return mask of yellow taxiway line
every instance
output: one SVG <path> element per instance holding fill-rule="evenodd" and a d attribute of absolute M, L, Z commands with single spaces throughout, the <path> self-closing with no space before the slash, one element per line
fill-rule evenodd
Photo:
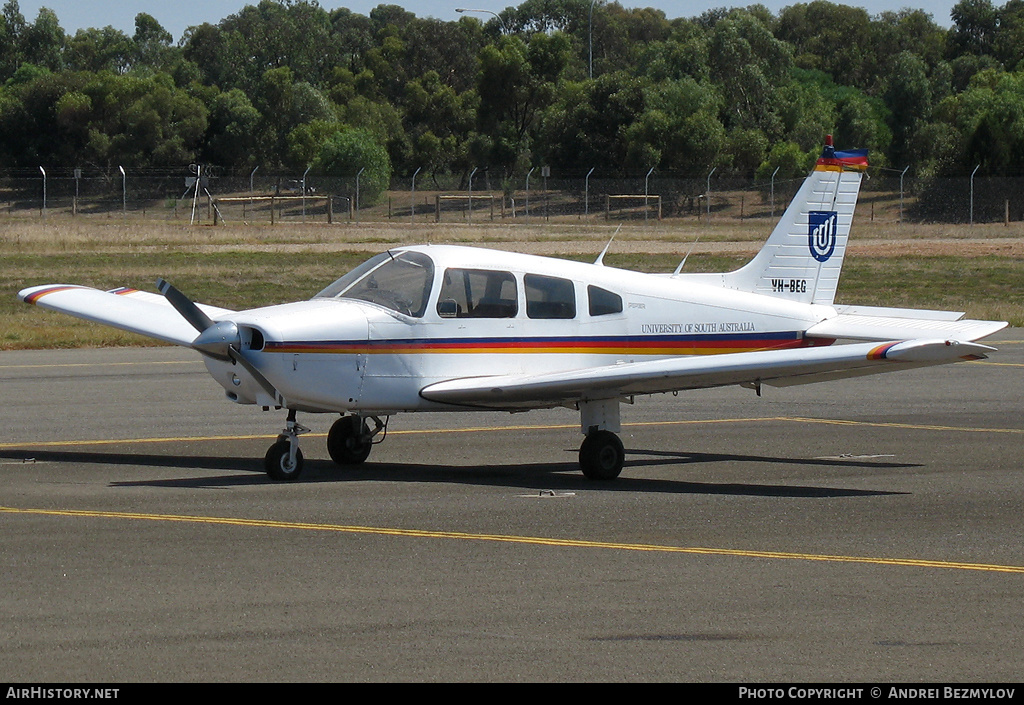
<path fill-rule="evenodd" d="M 1024 428 L 964 427 L 888 422 L 879 422 L 782 416 L 744 418 L 676 420 L 623 423 L 624 427 L 638 427 L 767 422 L 781 422 L 834 425 L 859 426 L 913 430 L 973 433 L 1024 434 Z M 164 443 L 262 440 L 275 438 L 276 434 L 131 438 L 121 439 L 45 441 L 33 442 L 29 441 L 0 443 L 0 449 L 91 446 Z M 453 434 L 510 431 L 555 430 L 579 428 L 579 423 L 566 424 L 524 425 L 481 427 L 396 430 L 387 432 L 391 435 Z M 326 438 L 326 433 L 303 434 L 308 438 Z"/>
<path fill-rule="evenodd" d="M 0 507 L 0 513 L 66 517 L 153 521 L 241 527 L 375 535 L 414 538 L 481 541 L 559 547 L 687 554 L 698 555 L 863 564 L 1024 574 L 1024 566 L 988 564 L 948 561 L 749 550 L 593 541 L 544 537 L 406 529 L 222 517 L 139 513 L 86 510 L 71 510 Z"/>

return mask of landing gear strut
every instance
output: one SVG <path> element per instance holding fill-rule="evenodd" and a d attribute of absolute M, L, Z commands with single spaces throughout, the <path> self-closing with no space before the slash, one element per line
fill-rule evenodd
<path fill-rule="evenodd" d="M 311 430 L 296 422 L 296 413 L 295 409 L 290 409 L 288 414 L 286 427 L 268 451 L 265 457 L 265 470 L 272 479 L 280 481 L 296 481 L 300 475 L 303 467 L 303 457 L 299 447 L 298 436 Z"/>

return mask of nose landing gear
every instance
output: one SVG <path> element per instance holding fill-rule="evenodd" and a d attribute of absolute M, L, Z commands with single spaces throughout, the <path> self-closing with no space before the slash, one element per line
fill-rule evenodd
<path fill-rule="evenodd" d="M 296 422 L 296 413 L 295 409 L 290 409 L 288 414 L 286 427 L 278 437 L 278 439 L 267 452 L 264 465 L 267 473 L 272 479 L 280 481 L 296 481 L 300 475 L 303 467 L 303 457 L 299 447 L 298 436 L 311 430 Z"/>
<path fill-rule="evenodd" d="M 327 442 L 328 453 L 335 463 L 345 466 L 357 465 L 365 461 L 375 443 L 375 437 L 387 428 L 387 416 L 384 421 L 375 416 L 367 417 L 375 423 L 372 431 L 363 416 L 355 415 L 343 416 L 334 423 L 328 435 Z M 290 408 L 286 426 L 266 454 L 264 466 L 269 478 L 279 481 L 296 481 L 303 470 L 303 456 L 299 446 L 298 436 L 311 430 L 296 422 L 296 410 Z"/>

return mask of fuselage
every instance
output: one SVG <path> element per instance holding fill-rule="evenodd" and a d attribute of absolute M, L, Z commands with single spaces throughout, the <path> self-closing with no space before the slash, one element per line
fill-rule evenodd
<path fill-rule="evenodd" d="M 370 260 L 311 300 L 244 311 L 228 316 L 240 329 L 244 354 L 293 408 L 306 411 L 386 414 L 401 411 L 452 410 L 451 406 L 427 401 L 418 394 L 425 386 L 450 379 L 493 375 L 546 373 L 660 358 L 811 346 L 832 342 L 803 336 L 805 329 L 835 312 L 832 308 L 711 286 L 698 277 L 654 275 L 545 257 L 458 246 L 419 246 L 396 249 Z M 273 406 L 274 399 L 241 366 L 206 358 L 208 368 L 233 401 Z"/>

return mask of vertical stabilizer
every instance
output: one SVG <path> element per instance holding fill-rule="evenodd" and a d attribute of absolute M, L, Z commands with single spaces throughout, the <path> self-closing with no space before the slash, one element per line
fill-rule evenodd
<path fill-rule="evenodd" d="M 836 152 L 829 136 L 822 154 L 764 246 L 751 262 L 740 269 L 724 275 L 724 285 L 729 288 L 781 297 L 795 302 L 831 305 L 835 296 L 863 173 L 867 167 L 867 150 Z"/>

